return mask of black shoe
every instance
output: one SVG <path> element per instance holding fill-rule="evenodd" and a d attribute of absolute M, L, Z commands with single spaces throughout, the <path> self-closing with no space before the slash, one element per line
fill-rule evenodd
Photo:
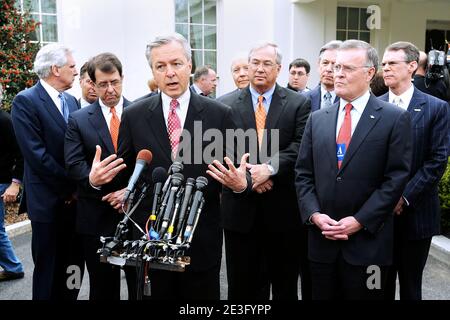
<path fill-rule="evenodd" d="M 24 272 L 16 272 L 18 273 L 5 271 L 0 271 L 0 282 L 2 281 L 6 281 L 18 279 L 24 278 Z"/>

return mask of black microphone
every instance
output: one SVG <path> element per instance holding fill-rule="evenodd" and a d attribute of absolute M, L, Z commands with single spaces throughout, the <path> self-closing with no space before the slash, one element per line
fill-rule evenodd
<path fill-rule="evenodd" d="M 185 241 L 189 239 L 193 233 L 198 215 L 200 213 L 203 206 L 203 189 L 207 186 L 208 182 L 207 178 L 203 177 L 204 176 L 199 176 L 196 180 L 196 189 L 190 210 L 184 234 L 184 239 Z"/>
<path fill-rule="evenodd" d="M 184 176 L 180 173 L 173 173 L 171 179 L 170 185 L 171 185 L 170 189 L 168 193 L 167 207 L 165 208 L 164 213 L 162 220 L 161 228 L 159 233 L 161 238 L 163 236 L 168 226 L 171 216 L 175 200 L 175 197 L 179 187 L 181 186 L 183 179 L 184 181 Z"/>
<path fill-rule="evenodd" d="M 190 203 L 195 185 L 195 179 L 191 178 L 189 178 L 186 180 L 184 196 L 180 211 L 179 212 L 177 227 L 178 230 L 181 230 L 188 207 Z"/>
<path fill-rule="evenodd" d="M 158 167 L 153 170 L 152 175 L 152 180 L 154 185 L 153 196 L 153 203 L 150 218 L 150 229 L 154 228 L 153 227 L 154 222 L 156 221 L 156 217 L 158 206 L 160 202 L 160 196 L 162 192 L 162 189 L 163 183 L 167 176 L 167 171 L 162 167 Z"/>
<path fill-rule="evenodd" d="M 128 186 L 127 186 L 123 200 L 123 204 L 124 203 L 129 199 L 131 194 L 135 191 L 137 181 L 138 181 L 143 172 L 147 167 L 152 160 L 152 154 L 149 150 L 145 149 L 143 149 L 138 153 L 135 166 L 133 173 L 128 182 Z"/>
<path fill-rule="evenodd" d="M 162 191 L 164 194 L 170 187 L 170 183 L 172 174 L 176 173 L 180 173 L 183 169 L 183 164 L 180 162 L 173 162 L 168 171 L 169 176 L 168 177 L 164 184 Z"/>

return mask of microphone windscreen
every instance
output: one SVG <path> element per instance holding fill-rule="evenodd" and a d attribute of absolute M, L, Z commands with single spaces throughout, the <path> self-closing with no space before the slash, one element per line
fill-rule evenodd
<path fill-rule="evenodd" d="M 146 162 L 148 166 L 152 160 L 152 156 L 153 158 L 152 152 L 146 149 L 141 149 L 143 150 L 140 150 L 137 156 L 136 160 L 142 160 Z"/>
<path fill-rule="evenodd" d="M 152 180 L 154 184 L 158 183 L 159 182 L 163 183 L 167 178 L 167 171 L 162 167 L 158 167 L 154 169 L 152 173 Z"/>

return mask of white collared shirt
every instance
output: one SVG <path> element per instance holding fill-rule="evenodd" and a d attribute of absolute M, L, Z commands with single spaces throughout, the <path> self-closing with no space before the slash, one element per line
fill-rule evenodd
<path fill-rule="evenodd" d="M 366 106 L 370 98 L 370 92 L 369 90 L 361 96 L 350 103 L 354 106 L 351 111 L 351 132 L 353 136 L 353 134 L 357 125 Z M 341 97 L 340 101 L 339 110 L 336 129 L 336 140 L 345 117 L 345 107 L 349 102 L 344 100 Z"/>
<path fill-rule="evenodd" d="M 202 90 L 194 83 L 192 86 L 193 87 L 195 92 L 200 95 L 200 94 L 204 94 Z"/>
<path fill-rule="evenodd" d="M 90 104 L 92 104 L 87 101 L 82 97 L 80 99 L 80 107 L 83 108 L 90 105 Z"/>
<path fill-rule="evenodd" d="M 186 119 L 187 114 L 191 95 L 191 93 L 189 89 L 187 89 L 177 100 L 180 106 L 176 108 L 176 113 L 178 116 L 180 120 L 181 128 L 184 128 L 184 124 Z M 162 103 L 163 113 L 165 121 L 166 127 L 167 129 L 167 125 L 170 108 L 170 103 L 173 99 L 165 94 L 164 92 L 161 92 Z"/>
<path fill-rule="evenodd" d="M 414 93 L 414 85 L 411 83 L 410 87 L 404 92 L 400 95 L 398 96 L 394 94 L 390 89 L 389 92 L 389 102 L 397 105 L 396 100 L 400 99 L 400 104 L 399 102 L 398 106 L 405 110 L 407 110 L 410 103 L 412 99 L 412 97 Z"/>
<path fill-rule="evenodd" d="M 102 112 L 107 124 L 108 128 L 109 130 L 110 128 L 110 123 L 112 116 L 111 108 L 107 106 L 103 103 L 101 99 L 98 100 L 101 107 Z M 117 117 L 118 117 L 120 120 L 123 112 L 123 97 L 122 95 L 118 103 L 115 107 Z"/>
<path fill-rule="evenodd" d="M 43 87 L 50 97 L 56 106 L 59 112 L 63 115 L 61 104 L 61 101 L 59 97 L 60 92 L 54 88 L 49 84 L 42 79 L 40 79 L 40 82 Z"/>
<path fill-rule="evenodd" d="M 254 112 L 256 112 L 259 103 L 258 99 L 259 95 L 264 97 L 263 101 L 263 105 L 267 115 L 269 111 L 270 106 L 273 96 L 276 87 L 276 83 L 274 86 L 267 91 L 262 94 L 258 93 L 250 84 L 249 88 L 252 98 Z"/>

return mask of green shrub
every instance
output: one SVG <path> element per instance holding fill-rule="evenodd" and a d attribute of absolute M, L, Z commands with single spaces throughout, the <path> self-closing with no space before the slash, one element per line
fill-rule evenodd
<path fill-rule="evenodd" d="M 450 232 L 450 157 L 449 160 L 446 171 L 443 176 L 440 182 L 439 187 L 439 195 L 441 207 L 441 211 L 442 217 L 441 216 L 442 228 L 442 232 L 449 234 Z"/>

